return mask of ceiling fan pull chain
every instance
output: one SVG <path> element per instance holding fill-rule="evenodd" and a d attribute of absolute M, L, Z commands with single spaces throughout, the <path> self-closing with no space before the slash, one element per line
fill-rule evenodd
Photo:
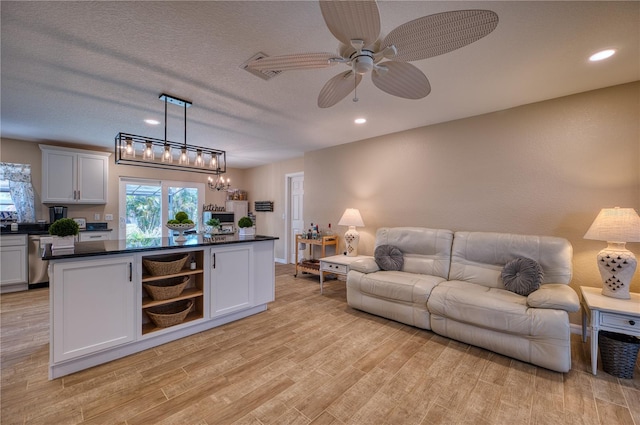
<path fill-rule="evenodd" d="M 355 76 L 355 72 L 354 74 L 354 96 L 353 101 L 354 103 L 359 101 L 358 97 L 357 96 L 357 78 Z"/>

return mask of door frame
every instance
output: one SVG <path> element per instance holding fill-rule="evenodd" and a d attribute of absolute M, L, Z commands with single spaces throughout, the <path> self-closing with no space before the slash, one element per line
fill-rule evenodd
<path fill-rule="evenodd" d="M 291 221 L 291 182 L 294 177 L 304 177 L 304 172 L 296 172 L 294 173 L 289 173 L 285 174 L 285 206 L 284 215 L 285 227 L 284 250 L 284 264 L 290 264 L 291 252 L 291 247 L 295 245 L 295 241 L 292 240 L 291 231 L 292 226 Z"/>

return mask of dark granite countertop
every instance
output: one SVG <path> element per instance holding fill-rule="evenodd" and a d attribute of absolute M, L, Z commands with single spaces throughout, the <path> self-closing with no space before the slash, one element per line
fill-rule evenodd
<path fill-rule="evenodd" d="M 76 242 L 73 249 L 68 249 L 52 250 L 50 244 L 47 244 L 43 255 L 43 260 L 50 260 L 87 257 L 128 253 L 134 253 L 189 248 L 204 247 L 218 245 L 245 243 L 274 240 L 280 239 L 278 237 L 258 235 L 252 236 L 239 236 L 234 234 L 228 235 L 214 235 L 193 234 L 184 236 L 188 239 L 184 242 L 175 242 L 174 237 L 162 238 L 154 238 L 144 239 L 129 243 L 125 240 L 114 240 L 83 242 Z"/>
<path fill-rule="evenodd" d="M 48 228 L 49 224 L 40 225 L 36 224 L 19 224 L 18 231 L 10 231 L 10 223 L 5 226 L 0 227 L 0 235 L 12 235 L 10 234 L 18 235 L 22 234 L 35 235 L 49 235 Z M 79 232 L 109 232 L 114 229 L 84 229 Z"/>

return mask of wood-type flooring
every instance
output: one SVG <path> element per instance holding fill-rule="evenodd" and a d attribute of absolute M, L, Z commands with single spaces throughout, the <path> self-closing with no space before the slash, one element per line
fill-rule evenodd
<path fill-rule="evenodd" d="M 312 424 L 316 425 L 367 424 L 547 424 L 640 425 L 640 369 L 636 366 L 635 379 L 621 380 L 601 371 L 594 377 L 590 372 L 589 345 L 582 343 L 578 335 L 572 335 L 573 367 L 569 374 L 556 373 L 422 330 L 348 308 L 344 280 L 327 280 L 324 295 L 319 294 L 318 276 L 304 275 L 293 278 L 293 266 L 276 265 L 276 299 L 264 313 L 55 380 L 48 381 L 49 333 L 48 288 L 1 296 L 1 390 L 1 425 L 24 424 L 147 424 L 210 425 Z"/>

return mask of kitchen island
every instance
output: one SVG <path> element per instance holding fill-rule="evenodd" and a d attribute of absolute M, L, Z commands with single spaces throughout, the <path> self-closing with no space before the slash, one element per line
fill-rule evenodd
<path fill-rule="evenodd" d="M 49 261 L 50 293 L 50 353 L 49 378 L 53 379 L 116 359 L 264 311 L 275 296 L 274 236 L 258 236 L 242 237 L 234 235 L 211 236 L 188 234 L 186 242 L 176 242 L 173 237 L 145 239 L 134 242 L 115 240 L 76 243 L 74 248 L 69 250 L 52 250 L 48 245 L 42 258 Z M 182 292 L 170 294 L 164 289 L 163 284 L 177 282 L 183 287 Z"/>

